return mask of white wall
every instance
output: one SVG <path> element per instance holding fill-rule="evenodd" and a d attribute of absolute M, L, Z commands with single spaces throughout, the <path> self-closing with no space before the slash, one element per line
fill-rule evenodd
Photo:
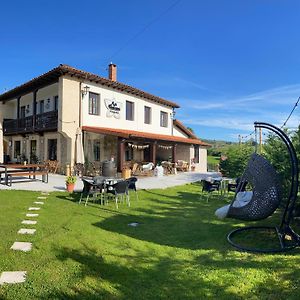
<path fill-rule="evenodd" d="M 58 82 L 43 88 L 39 89 L 37 93 L 37 113 L 39 113 L 39 102 L 40 100 L 44 100 L 44 112 L 50 111 L 54 110 L 54 97 L 58 95 Z M 6 108 L 5 118 L 9 118 L 16 119 L 17 117 L 17 98 L 15 98 L 15 99 L 7 101 L 4 105 Z M 33 92 L 27 94 L 22 96 L 20 100 L 20 107 L 25 106 L 27 109 L 27 105 L 29 105 L 29 112 L 25 114 L 25 116 L 29 116 L 33 115 Z M 47 99 L 50 99 L 49 106 L 45 105 L 47 104 Z"/>
<path fill-rule="evenodd" d="M 175 136 L 187 138 L 188 136 L 181 131 L 180 129 L 175 126 L 174 125 L 173 131 L 173 135 Z"/>
<path fill-rule="evenodd" d="M 121 92 L 99 85 L 87 83 L 83 83 L 84 86 L 90 86 L 90 92 L 96 93 L 100 95 L 100 116 L 93 115 L 89 115 L 88 110 L 88 106 L 89 94 L 83 96 L 82 115 L 82 126 L 103 127 L 131 130 L 171 135 L 171 124 L 170 113 L 172 112 L 172 108 L 141 98 Z M 107 116 L 107 109 L 105 105 L 105 99 L 114 99 L 116 101 L 121 103 L 120 119 L 115 119 L 117 118 Z M 126 100 L 134 102 L 134 121 L 126 120 Z M 148 106 L 152 108 L 151 124 L 144 124 L 144 106 Z M 160 127 L 160 111 L 165 111 L 168 115 L 168 127 Z"/>

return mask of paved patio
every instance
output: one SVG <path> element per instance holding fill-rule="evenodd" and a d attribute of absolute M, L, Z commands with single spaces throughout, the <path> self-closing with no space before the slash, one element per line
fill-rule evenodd
<path fill-rule="evenodd" d="M 187 172 L 183 172 L 176 175 L 172 175 L 160 177 L 138 177 L 137 186 L 138 189 L 152 189 L 157 188 L 162 189 L 174 186 L 182 185 L 188 183 L 195 182 L 209 176 L 213 176 L 217 173 L 213 173 L 209 172 L 207 173 Z M 11 187 L 1 184 L 0 185 L 0 190 L 20 190 L 43 191 L 47 192 L 60 191 L 65 191 L 65 180 L 66 176 L 62 175 L 53 174 L 49 174 L 49 183 L 44 183 L 40 181 L 26 181 L 14 182 Z M 79 177 L 75 186 L 75 191 L 81 191 L 83 186 L 82 182 Z"/>

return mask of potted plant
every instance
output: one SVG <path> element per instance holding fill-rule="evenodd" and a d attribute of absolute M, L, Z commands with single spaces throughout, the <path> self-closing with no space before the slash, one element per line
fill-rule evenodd
<path fill-rule="evenodd" d="M 68 192 L 72 193 L 74 190 L 75 184 L 77 179 L 76 176 L 67 176 L 66 181 L 66 187 Z"/>

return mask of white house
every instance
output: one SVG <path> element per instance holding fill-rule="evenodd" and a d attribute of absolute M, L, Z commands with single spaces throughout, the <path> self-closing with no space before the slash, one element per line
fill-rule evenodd
<path fill-rule="evenodd" d="M 28 160 L 55 160 L 59 161 L 63 171 L 65 164 L 73 165 L 79 161 L 76 143 L 83 144 L 85 160 L 89 162 L 100 162 L 115 159 L 119 171 L 129 162 L 140 161 L 156 163 L 163 160 L 184 160 L 190 163 L 193 159 L 197 171 L 207 171 L 207 149 L 208 145 L 199 139 L 179 121 L 174 119 L 174 113 L 179 107 L 176 103 L 166 100 L 117 81 L 117 67 L 113 64 L 109 64 L 109 79 L 64 65 L 60 65 L 52 70 L 0 95 L 0 155 L 0 160 L 18 161 L 22 158 Z"/>

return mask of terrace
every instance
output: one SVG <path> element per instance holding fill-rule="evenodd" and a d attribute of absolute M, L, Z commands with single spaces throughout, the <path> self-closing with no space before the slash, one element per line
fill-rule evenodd
<path fill-rule="evenodd" d="M 58 126 L 58 111 L 50 111 L 45 113 L 29 116 L 24 118 L 14 119 L 8 119 L 4 120 L 3 125 L 4 135 L 25 134 L 33 133 L 38 132 L 52 131 L 56 131 Z"/>

